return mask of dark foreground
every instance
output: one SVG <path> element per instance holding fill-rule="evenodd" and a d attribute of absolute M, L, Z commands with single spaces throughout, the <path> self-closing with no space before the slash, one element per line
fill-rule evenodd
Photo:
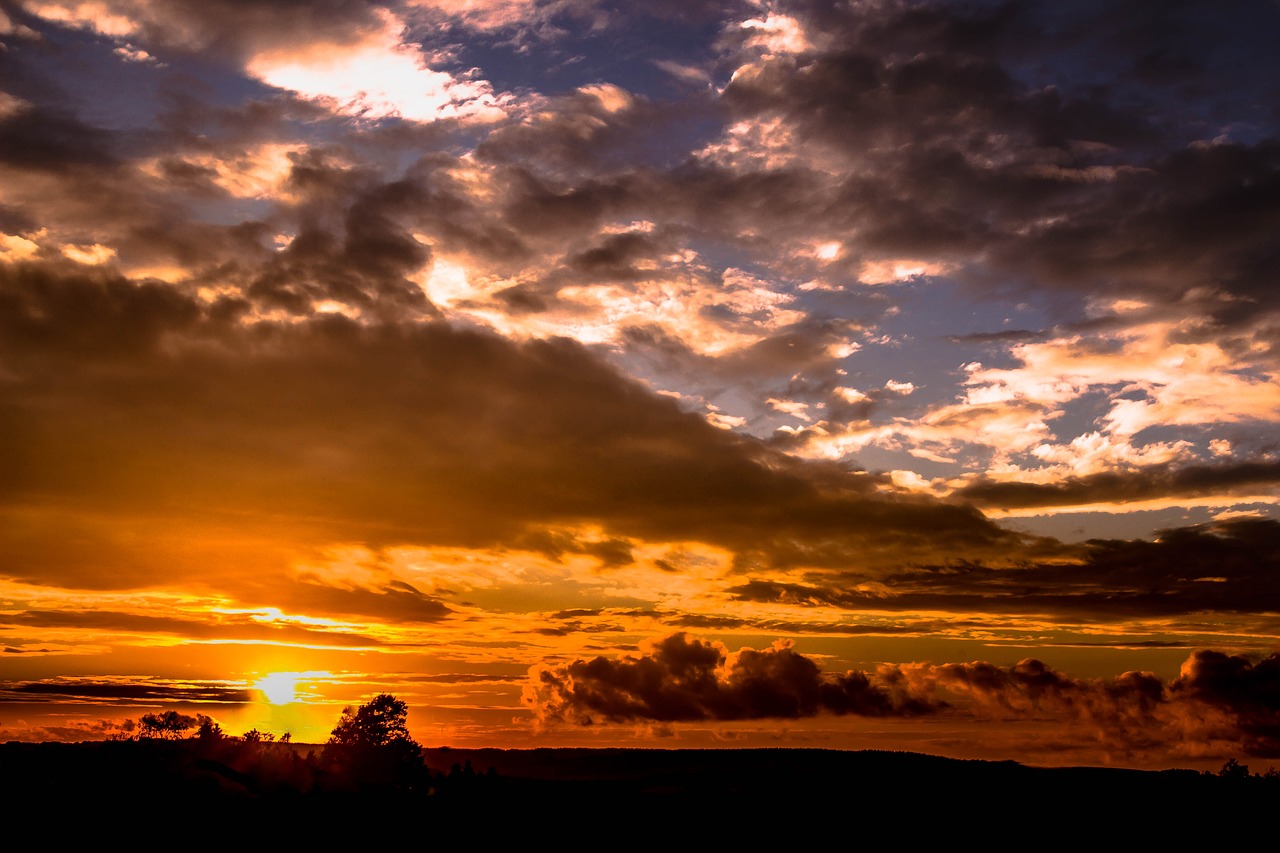
<path fill-rule="evenodd" d="M 258 746 L 249 765 L 227 752 L 212 758 L 185 741 L 0 745 L 0 805 L 11 831 L 19 825 L 49 840 L 133 838 L 150 846 L 200 841 L 258 848 L 275 841 L 335 845 L 390 842 L 420 848 L 436 843 L 508 844 L 640 849 L 731 843 L 750 850 L 778 846 L 902 844 L 979 842 L 995 849 L 1075 849 L 1118 841 L 1215 843 L 1269 824 L 1280 805 L 1280 780 L 1256 775 L 1084 768 L 1037 769 L 1010 762 L 961 761 L 908 753 L 778 749 L 730 750 L 424 750 L 427 773 L 409 783 L 317 784 L 311 769 L 317 747 L 281 743 Z"/>

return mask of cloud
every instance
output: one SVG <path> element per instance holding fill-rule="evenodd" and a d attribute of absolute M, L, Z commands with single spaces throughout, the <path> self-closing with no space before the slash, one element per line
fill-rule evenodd
<path fill-rule="evenodd" d="M 1280 655 L 1251 659 L 1214 650 L 1198 650 L 1189 657 L 1176 678 L 1165 681 L 1150 673 L 1128 672 L 1111 679 L 1084 679 L 1069 677 L 1032 658 L 1005 669 L 984 663 L 902 667 L 907 680 L 915 690 L 962 694 L 976 703 L 977 713 L 1005 718 L 1034 717 L 1082 722 L 1100 739 L 1122 750 L 1162 750 L 1188 756 L 1235 748 L 1253 756 L 1274 757 L 1280 754 Z"/>
<path fill-rule="evenodd" d="M 39 665 L 109 642 L 223 641 L 402 649 L 448 631 L 461 655 L 580 653 L 663 627 L 825 637 L 979 637 L 1119 646 L 1205 641 L 1233 630 L 1255 650 L 1276 634 L 1275 523 L 1226 511 L 1213 524 L 1069 545 L 1004 528 L 993 519 L 1017 513 L 1030 530 L 1064 508 L 1224 507 L 1276 500 L 1277 255 L 1276 8 L 1263 4 L 1096 2 L 1049 7 L 1026 3 L 603 3 L 596 0 L 320 0 L 26 0 L 0 12 L 0 576 L 13 578 L 4 644 Z M 1114 700 L 1063 673 L 1033 667 L 932 671 L 927 692 L 897 692 L 908 669 L 826 675 L 792 649 L 732 652 L 688 638 L 571 674 L 554 666 L 546 701 L 576 719 L 671 714 L 669 721 L 901 713 L 918 699 L 932 714 L 1074 712 L 1076 722 L 1148 713 L 1139 679 Z M 702 674 L 629 700 L 619 691 L 649 672 Z M 574 692 L 598 676 L 599 710 Z M 1224 706 L 1197 699 L 1193 709 L 1221 722 Z M 1136 531 L 1138 514 L 1106 524 Z"/>
<path fill-rule="evenodd" d="M 722 644 L 707 642 L 678 633 L 647 643 L 638 656 L 612 660 L 601 657 L 557 667 L 534 666 L 522 699 L 541 722 L 566 721 L 587 725 L 598 722 L 658 721 L 667 722 L 808 717 L 823 713 L 871 716 L 912 715 L 935 712 L 937 707 L 902 691 L 897 683 L 854 672 L 833 678 L 824 678 L 816 664 L 783 643 L 762 651 L 745 648 L 732 654 Z"/>
<path fill-rule="evenodd" d="M 1201 704 L 1219 712 L 1226 724 L 1226 732 L 1214 731 L 1214 735 L 1231 739 L 1239 738 L 1246 754 L 1270 757 L 1280 756 L 1280 655 L 1274 654 L 1259 660 L 1207 650 L 1195 654 L 1183 664 L 1179 677 L 1170 687 L 1171 694 L 1180 705 L 1179 721 L 1188 729 L 1212 729 L 1219 721 L 1208 715 L 1194 713 Z"/>
<path fill-rule="evenodd" d="M 31 0 L 25 4 L 26 11 L 44 21 L 86 29 L 110 37 L 135 40 L 144 45 L 170 51 L 203 52 L 223 58 L 242 60 L 264 51 L 302 51 L 323 45 L 331 49 L 350 48 L 381 32 L 387 23 L 378 6 L 351 0 L 322 0 L 313 3 L 294 0 L 214 0 L 205 3 L 200 0 Z"/>
<path fill-rule="evenodd" d="M 1147 428 L 1162 424 L 1227 423 L 1254 418 L 1268 419 L 1280 412 L 1280 394 L 1264 372 L 1265 364 L 1250 365 L 1221 343 L 1187 340 L 1186 335 L 1195 332 L 1198 322 L 1190 319 L 1177 324 L 1141 323 L 1087 340 L 1072 338 L 1014 345 L 1010 354 L 1023 364 L 1015 369 L 989 369 L 977 364 L 968 365 L 967 398 L 976 404 L 1031 400 L 1050 405 L 1071 400 L 1095 389 L 1111 389 L 1110 409 L 1101 419 L 1109 434 L 1127 439 Z"/>
<path fill-rule="evenodd" d="M 1280 463 L 1269 461 L 1240 461 L 1211 464 L 1149 465 L 1137 470 L 1105 471 L 1080 477 L 1069 477 L 1050 483 L 1002 482 L 977 479 L 956 490 L 955 496 L 986 508 L 1024 508 L 1119 504 L 1164 498 L 1173 503 L 1188 498 L 1211 496 L 1249 496 L 1274 494 L 1280 479 Z"/>
<path fill-rule="evenodd" d="M 1066 483 L 1081 483 L 1094 476 L 1132 479 L 1134 491 L 1153 486 L 1178 465 L 1197 472 L 1205 458 L 1224 455 L 1224 444 L 1204 439 L 1205 431 L 1235 429 L 1246 436 L 1274 418 L 1280 407 L 1269 357 L 1239 345 L 1232 335 L 1214 341 L 1198 319 L 1154 319 L 1141 309 L 1116 310 L 1114 303 L 1100 311 L 1089 334 L 1060 335 L 1042 341 L 1016 343 L 996 358 L 1016 360 L 1017 366 L 987 367 L 975 360 L 964 365 L 963 394 L 958 401 L 937 402 L 888 422 L 867 419 L 875 411 L 848 397 L 828 404 L 829 417 L 790 431 L 783 442 L 793 453 L 836 458 L 868 448 L 890 448 L 935 461 L 984 470 L 975 495 L 993 481 L 1019 485 L 1043 484 L 1045 494 Z M 1238 456 L 1270 454 L 1266 440 L 1254 439 L 1238 447 L 1237 463 L 1266 467 L 1262 459 L 1246 462 Z M 886 390 L 907 389 L 890 379 Z M 1086 416 L 1093 428 L 1076 431 Z M 1179 498 L 1175 490 L 1166 496 L 1172 502 Z"/>
<path fill-rule="evenodd" d="M 85 122 L 67 110 L 54 106 L 36 106 L 22 102 L 0 113 L 0 164 L 9 168 L 60 173 L 86 169 L 108 168 L 119 162 L 111 134 Z"/>
<path fill-rule="evenodd" d="M 132 720 L 117 721 L 109 720 L 70 720 L 61 725 L 34 725 L 0 726 L 0 740 L 6 743 L 12 742 L 31 743 L 58 742 L 75 742 L 104 740 L 119 736 L 128 737 L 136 725 Z"/>
<path fill-rule="evenodd" d="M 367 616 L 400 624 L 414 624 L 438 622 L 444 619 L 452 612 L 450 608 L 434 597 L 424 594 L 404 581 L 393 580 L 378 588 L 361 588 L 345 589 L 321 583 L 307 583 L 305 578 L 292 588 L 279 590 L 276 594 L 289 600 L 291 604 L 307 613 L 339 614 L 356 617 Z"/>
<path fill-rule="evenodd" d="M 287 193 L 286 181 L 290 178 L 294 162 L 291 155 L 301 154 L 305 147 L 296 143 L 262 142 L 238 151 L 221 152 L 207 151 L 164 158 L 153 164 L 145 164 L 140 168 L 155 174 L 163 180 L 191 182 L 204 179 L 230 195 L 239 198 L 267 198 Z"/>
<path fill-rule="evenodd" d="M 125 42 L 122 50 L 137 52 L 133 41 L 148 47 L 152 57 L 196 54 L 241 64 L 248 75 L 265 83 L 319 102 L 339 114 L 374 119 L 392 117 L 428 122 L 445 118 L 494 119 L 504 116 L 501 100 L 486 81 L 432 69 L 419 46 L 405 41 L 407 23 L 386 6 L 348 0 L 324 0 L 320 3 L 216 0 L 212 2 L 141 0 L 41 0 L 27 4 L 28 11 L 47 22 L 77 27 Z"/>
<path fill-rule="evenodd" d="M 0 688 L 0 694 L 8 701 L 54 701 L 62 699 L 89 699 L 116 702 L 210 702 L 236 704 L 252 701 L 255 695 L 249 689 L 224 682 L 178 682 L 161 679 L 141 680 L 61 677 L 56 679 L 8 683 Z"/>
<path fill-rule="evenodd" d="M 428 10 L 435 10 L 450 16 L 459 18 L 469 27 L 484 30 L 505 28 L 531 21 L 545 10 L 549 4 L 538 0 L 408 0 L 408 5 Z"/>
<path fill-rule="evenodd" d="M 667 102 L 636 94 L 614 83 L 581 85 L 567 94 L 530 99 L 527 110 L 515 120 L 494 128 L 475 148 L 475 156 L 480 162 L 527 169 L 530 175 L 552 182 L 556 191 L 568 189 L 587 190 L 594 184 L 614 177 L 627 181 L 644 178 L 648 168 L 662 168 L 680 162 L 681 148 L 671 148 L 670 139 L 688 135 L 692 124 L 718 112 L 718 104 L 706 93 L 691 94 L 687 101 Z"/>
<path fill-rule="evenodd" d="M 788 162 L 793 170 L 821 169 L 835 178 L 809 195 L 851 257 L 875 263 L 905 256 L 948 267 L 979 282 L 990 281 L 992 270 L 1096 293 L 1133 293 L 1175 301 L 1193 287 L 1217 287 L 1275 309 L 1262 284 L 1274 276 L 1277 257 L 1269 237 L 1277 211 L 1276 148 L 1273 139 L 1231 139 L 1225 115 L 1257 129 L 1269 126 L 1257 102 L 1224 94 L 1217 115 L 1178 116 L 1178 87 L 1193 88 L 1204 73 L 1258 92 L 1247 62 L 1223 59 L 1200 34 L 1222 26 L 1222 19 L 1193 2 L 1157 22 L 1136 3 L 1107 4 L 1102 28 L 1093 9 L 1078 6 L 1051 20 L 1030 4 L 939 3 L 838 9 L 822 4 L 789 4 L 790 19 L 812 43 L 781 54 L 744 50 L 723 99 L 742 126 L 781 121 L 793 138 Z M 1134 65 L 1165 52 L 1187 59 L 1158 77 L 1136 72 Z M 1236 8 L 1268 33 L 1280 25 L 1274 8 Z M 1259 43 L 1240 48 L 1268 67 Z M 1219 310 L 1218 317 L 1247 323 L 1241 311 Z"/>
<path fill-rule="evenodd" d="M 1031 657 L 1006 667 L 986 662 L 943 664 L 885 664 L 872 671 L 822 672 L 817 664 L 782 642 L 764 650 L 742 649 L 733 654 L 723 646 L 678 633 L 646 642 L 637 655 L 531 667 L 522 700 L 541 724 L 601 725 L 642 722 L 670 723 L 792 718 L 849 714 L 873 717 L 930 716 L 1010 721 L 1038 721 L 1073 728 L 1118 754 L 1144 752 L 1171 755 L 1211 754 L 1224 746 L 1267 757 L 1280 754 L 1280 654 L 1254 660 L 1213 650 L 1194 651 L 1175 679 L 1165 680 L 1152 673 L 1135 671 L 1104 679 L 1073 677 Z"/>
<path fill-rule="evenodd" d="M 1280 539 L 1280 523 L 1270 519 L 1234 518 L 1197 526 L 1161 531 L 1155 540 L 1092 540 L 1079 546 L 1072 560 L 1060 552 L 1053 562 L 1024 561 L 1001 568 L 971 563 L 958 563 L 880 574 L 873 585 L 862 572 L 809 573 L 810 583 L 752 580 L 725 590 L 743 600 L 813 607 L 835 607 L 862 612 L 923 612 L 980 613 L 1123 624 L 1126 620 L 1181 617 L 1193 622 L 1198 614 L 1213 613 L 1219 624 L 1261 616 L 1269 625 L 1274 621 L 1266 615 L 1280 608 L 1280 585 L 1276 581 L 1276 544 Z"/>
<path fill-rule="evenodd" d="M 780 563 L 841 563 L 870 544 L 925 556 L 951 549 L 1001 550 L 1020 540 L 966 508 L 882 493 L 879 481 L 787 458 L 753 440 L 723 432 L 621 375 L 578 345 L 562 339 L 519 344 L 438 322 L 365 325 L 324 313 L 309 322 L 243 324 L 234 299 L 207 303 L 160 284 L 137 284 L 106 274 L 57 275 L 36 266 L 0 269 L 0 342 L 12 379 L 7 385 L 5 506 L 24 522 L 6 527 L 6 573 L 34 581 L 135 581 L 101 568 L 122 561 L 143 575 L 169 561 L 140 554 L 111 528 L 117 520 L 150 518 L 151 531 L 130 523 L 141 541 L 162 541 L 167 525 L 180 522 L 210 532 L 229 524 L 242 530 L 235 541 L 409 543 L 477 546 L 516 542 L 529 531 L 566 523 L 595 522 L 617 536 L 713 543 L 737 550 L 742 558 Z M 52 523 L 80 533 L 60 545 L 41 540 L 37 531 Z M 249 575 L 271 557 L 248 557 Z"/>
<path fill-rule="evenodd" d="M 430 68 L 418 45 L 404 42 L 406 23 L 388 11 L 381 12 L 382 28 L 371 31 L 356 44 L 315 42 L 298 47 L 271 45 L 257 52 L 246 63 L 246 72 L 266 83 L 320 102 L 341 114 L 370 119 L 393 117 L 425 122 L 443 119 L 496 120 L 505 117 L 504 98 L 495 95 L 489 82 Z"/>
<path fill-rule="evenodd" d="M 342 630 L 314 628 L 296 624 L 263 622 L 252 614 L 235 615 L 222 613 L 203 619 L 193 616 L 157 616 L 119 611 L 70 609 L 48 610 L 29 608 L 13 613 L 0 614 L 0 625 L 38 630 L 43 637 L 89 636 L 96 640 L 105 636 L 120 637 L 124 635 L 141 636 L 149 639 L 160 635 L 198 641 L 295 643 L 317 646 L 352 647 L 371 647 L 382 645 L 380 640 Z M 439 618 L 444 609 L 437 605 L 427 613 L 396 614 L 410 622 Z M 380 612 L 366 603 L 361 612 Z M 347 602 L 345 612 L 351 612 L 355 607 Z"/>

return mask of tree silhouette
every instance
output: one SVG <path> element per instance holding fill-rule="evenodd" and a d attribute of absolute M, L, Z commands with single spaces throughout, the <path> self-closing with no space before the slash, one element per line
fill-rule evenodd
<path fill-rule="evenodd" d="M 1248 779 L 1250 775 L 1248 765 L 1241 765 L 1235 758 L 1231 758 L 1222 766 L 1217 775 L 1222 778 L 1236 780 Z"/>
<path fill-rule="evenodd" d="M 393 695 L 384 693 L 377 696 L 357 709 L 345 708 L 338 724 L 332 731 L 328 744 L 363 748 L 381 748 L 396 742 L 414 743 L 407 729 L 407 704 Z"/>
<path fill-rule="evenodd" d="M 139 738 L 157 738 L 175 740 L 184 737 L 184 733 L 197 725 L 197 718 L 174 711 L 168 711 L 158 714 L 147 714 L 142 716 L 139 721 Z"/>
<path fill-rule="evenodd" d="M 324 757 L 332 784 L 366 790 L 383 789 L 398 789 L 406 791 L 425 786 L 431 778 L 422 758 L 422 748 L 409 734 L 407 723 L 408 704 L 390 694 L 380 694 L 357 708 L 346 707 L 325 746 Z"/>
<path fill-rule="evenodd" d="M 195 738 L 203 743 L 213 743 L 221 741 L 225 736 L 221 726 L 209 716 L 197 714 L 198 725 Z"/>

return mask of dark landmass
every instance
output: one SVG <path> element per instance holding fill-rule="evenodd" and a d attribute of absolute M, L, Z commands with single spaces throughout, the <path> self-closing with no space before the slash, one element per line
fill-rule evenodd
<path fill-rule="evenodd" d="M 515 843 L 586 833 L 579 841 L 632 848 L 693 842 L 749 844 L 790 835 L 865 843 L 888 832 L 900 843 L 959 841 L 975 834 L 990 836 L 988 846 L 1072 841 L 1066 847 L 1124 837 L 1147 842 L 1213 838 L 1254 821 L 1267 821 L 1280 801 L 1280 779 L 1247 772 L 1147 771 L 1098 768 L 1034 768 L 1011 762 L 963 761 L 910 753 L 805 749 L 650 750 L 645 749 L 423 750 L 427 773 L 409 780 L 336 780 L 320 767 L 323 746 L 275 743 L 245 744 L 230 738 L 215 751 L 193 740 L 0 744 L 0 808 L 14 821 L 52 814 L 65 816 L 42 830 L 54 837 L 93 837 L 130 822 L 152 832 L 251 833 L 284 841 L 332 842 L 369 837 Z"/>

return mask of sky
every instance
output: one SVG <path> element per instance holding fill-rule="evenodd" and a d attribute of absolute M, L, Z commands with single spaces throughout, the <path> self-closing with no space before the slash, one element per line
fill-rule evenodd
<path fill-rule="evenodd" d="M 255 729 L 322 743 L 343 708 L 387 691 L 408 701 L 412 734 L 428 747 L 808 747 L 903 750 L 1040 764 L 1218 768 L 1228 757 L 1265 767 L 1280 756 L 1280 5 L 1272 0 L 883 1 L 879 0 L 0 0 L 0 741 L 93 740 L 128 734 L 139 715 L 169 709 L 212 716 L 229 734 Z"/>

